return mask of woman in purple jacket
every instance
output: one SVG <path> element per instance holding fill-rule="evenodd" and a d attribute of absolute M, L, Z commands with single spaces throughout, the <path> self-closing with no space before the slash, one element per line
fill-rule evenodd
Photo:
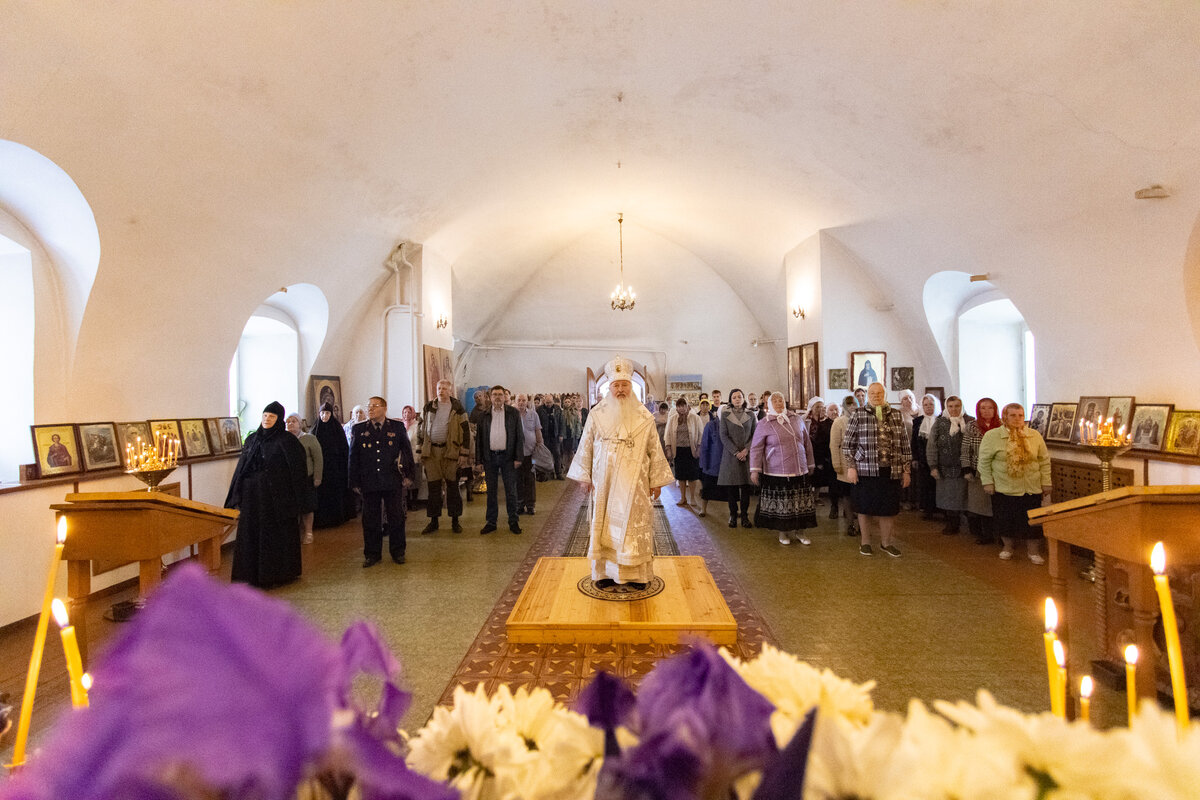
<path fill-rule="evenodd" d="M 756 427 L 749 454 L 751 482 L 762 487 L 755 519 L 755 526 L 777 530 L 780 544 L 789 545 L 793 535 L 804 546 L 812 543 L 808 537 L 798 534 L 801 529 L 816 527 L 815 500 L 810 477 L 816 467 L 810 435 L 800 414 L 788 414 L 782 394 L 775 392 L 770 395 L 763 421 Z"/>

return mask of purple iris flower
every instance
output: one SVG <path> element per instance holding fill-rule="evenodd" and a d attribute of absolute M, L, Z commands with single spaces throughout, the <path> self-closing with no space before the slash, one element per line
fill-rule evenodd
<path fill-rule="evenodd" d="M 600 670 L 588 686 L 583 689 L 576 701 L 576 710 L 586 716 L 591 726 L 605 730 L 605 757 L 616 756 L 621 752 L 614 730 L 631 715 L 635 706 L 634 694 L 623 681 L 607 672 Z"/>
<path fill-rule="evenodd" d="M 636 701 L 642 736 L 638 746 L 615 760 L 606 760 L 600 786 L 634 797 L 675 799 L 728 797 L 733 781 L 746 772 L 765 767 L 777 754 L 769 722 L 774 706 L 745 683 L 710 644 L 700 643 L 688 653 L 662 662 L 645 678 Z"/>
<path fill-rule="evenodd" d="M 807 713 L 803 722 L 784 749 L 774 761 L 767 766 L 763 773 L 762 779 L 751 800 L 798 800 L 802 798 L 808 760 L 813 738 L 817 711 L 815 707 Z"/>
<path fill-rule="evenodd" d="M 372 662 L 361 654 L 371 647 L 338 648 L 286 604 L 243 585 L 226 586 L 209 579 L 202 568 L 191 564 L 179 566 L 96 664 L 90 708 L 67 714 L 41 753 L 16 778 L 0 788 L 0 800 L 113 800 L 172 800 L 214 792 L 231 799 L 284 800 L 293 796 L 297 784 L 343 740 L 343 733 L 332 725 L 353 673 Z M 389 792 L 373 798 L 446 797 L 446 788 L 411 773 L 405 793 L 397 789 L 403 760 L 380 743 L 388 758 L 363 746 L 344 748 L 366 762 L 350 759 L 343 764 L 365 784 L 365 775 L 377 776 Z"/>

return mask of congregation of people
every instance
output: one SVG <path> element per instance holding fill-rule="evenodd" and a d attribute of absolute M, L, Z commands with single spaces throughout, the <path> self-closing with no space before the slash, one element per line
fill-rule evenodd
<path fill-rule="evenodd" d="M 1024 407 L 1012 402 L 1001 408 L 993 398 L 979 398 L 971 415 L 960 397 L 948 397 L 943 410 L 937 396 L 902 390 L 893 405 L 882 383 L 872 382 L 833 404 L 813 397 L 804 409 L 791 408 L 780 391 L 745 392 L 740 388 L 702 393 L 694 406 L 682 395 L 667 403 L 645 398 L 678 490 L 677 505 L 706 518 L 715 508 L 728 509 L 728 527 L 770 531 L 782 545 L 811 544 L 819 506 L 828 504 L 828 519 L 845 519 L 844 535 L 857 538 L 861 555 L 901 556 L 895 534 L 895 518 L 904 510 L 941 523 L 947 537 L 966 528 L 981 546 L 1000 542 L 999 559 L 1012 560 L 1021 541 L 1031 562 L 1042 565 L 1040 528 L 1029 526 L 1026 512 L 1050 500 L 1050 457 L 1040 433 L 1025 424 Z M 262 587 L 281 585 L 300 577 L 302 545 L 314 542 L 314 531 L 362 517 L 364 569 L 382 562 L 384 539 L 393 562 L 405 564 L 407 513 L 424 505 L 424 536 L 438 532 L 446 515 L 451 533 L 462 533 L 463 500 L 477 488 L 486 494 L 483 536 L 499 529 L 501 492 L 508 531 L 521 535 L 520 516 L 536 515 L 538 482 L 563 479 L 579 445 L 589 410 L 579 393 L 514 393 L 499 385 L 475 392 L 470 413 L 455 395 L 450 380 L 436 385 L 436 396 L 420 408 L 404 405 L 397 419 L 388 416 L 386 399 L 375 397 L 353 408 L 344 426 L 332 417 L 333 406 L 323 404 L 311 432 L 304 431 L 304 421 L 275 402 L 264 408 L 261 425 L 246 438 L 225 505 L 240 509 L 233 579 Z"/>

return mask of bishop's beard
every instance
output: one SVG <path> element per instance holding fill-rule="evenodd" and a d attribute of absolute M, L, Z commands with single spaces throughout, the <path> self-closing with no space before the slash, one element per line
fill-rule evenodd
<path fill-rule="evenodd" d="M 645 409 L 632 394 L 620 399 L 610 392 L 595 408 L 592 413 L 598 413 L 606 425 L 630 428 L 642 419 Z"/>

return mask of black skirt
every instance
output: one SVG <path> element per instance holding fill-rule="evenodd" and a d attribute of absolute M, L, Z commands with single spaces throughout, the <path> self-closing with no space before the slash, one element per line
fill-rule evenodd
<path fill-rule="evenodd" d="M 817 526 L 815 510 L 815 490 L 808 475 L 785 477 L 760 474 L 760 494 L 754 521 L 755 527 L 781 531 L 793 531 Z"/>
<path fill-rule="evenodd" d="M 868 516 L 891 517 L 899 514 L 901 487 L 900 480 L 881 476 L 860 476 L 851 491 L 851 502 L 856 513 Z"/>
<path fill-rule="evenodd" d="M 701 480 L 701 474 L 698 461 L 689 448 L 676 448 L 673 467 L 673 473 L 676 480 L 683 481 Z"/>
<path fill-rule="evenodd" d="M 998 492 L 992 495 L 993 528 L 995 535 L 1013 539 L 1043 539 L 1042 526 L 1030 526 L 1027 512 L 1040 507 L 1042 497 L 1040 493 L 1015 496 L 1004 495 Z"/>
<path fill-rule="evenodd" d="M 724 487 L 718 485 L 718 475 L 701 472 L 701 499 L 709 501 L 726 501 L 728 498 Z"/>

